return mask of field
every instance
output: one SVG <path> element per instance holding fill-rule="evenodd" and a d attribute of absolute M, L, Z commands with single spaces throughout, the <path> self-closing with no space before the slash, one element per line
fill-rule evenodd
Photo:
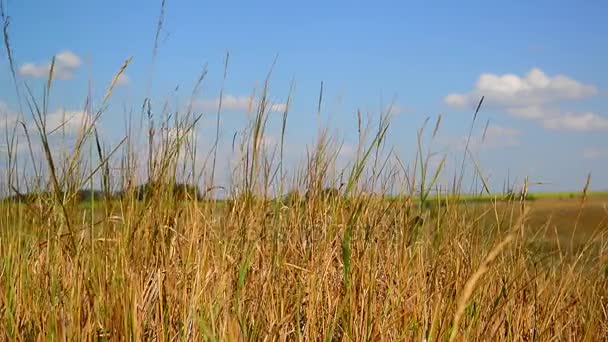
<path fill-rule="evenodd" d="M 3 256 L 0 291 L 3 338 L 32 340 L 43 335 L 55 339 L 79 337 L 87 339 L 186 339 L 233 340 L 288 339 L 389 340 L 448 339 L 457 328 L 456 339 L 599 339 L 606 336 L 607 217 L 605 197 L 543 199 L 527 202 L 472 203 L 447 201 L 425 210 L 406 197 L 390 201 L 363 195 L 346 200 L 340 197 L 316 196 L 290 204 L 244 197 L 218 205 L 211 201 L 181 201 L 160 194 L 143 202 L 132 200 L 93 202 L 94 210 L 77 205 L 68 208 L 74 239 L 71 243 L 61 209 L 50 200 L 31 204 L 5 203 L 2 207 L 1 252 Z"/>
<path fill-rule="evenodd" d="M 341 140 L 320 122 L 317 136 L 299 165 L 285 163 L 284 138 L 289 119 L 290 96 L 283 112 L 273 118 L 281 129 L 272 132 L 277 144 L 267 144 L 270 101 L 267 78 L 249 111 L 249 122 L 233 139 L 233 156 L 219 155 L 220 108 L 210 124 L 218 129 L 204 161 L 196 160 L 194 135 L 203 117 L 193 111 L 171 112 L 152 107 L 149 97 L 143 101 L 141 117 L 130 118 L 122 141 L 106 141 L 97 129 L 122 73 L 129 67 L 129 58 L 114 76 L 103 97 L 80 124 L 77 134 L 69 142 L 57 127 L 48 127 L 48 104 L 54 80 L 54 59 L 40 99 L 29 92 L 17 93 L 20 103 L 27 103 L 29 125 L 17 121 L 4 125 L 0 214 L 0 340 L 15 341 L 62 340 L 265 341 L 273 340 L 380 341 L 534 341 L 539 340 L 596 341 L 608 338 L 608 192 L 590 192 L 589 183 L 578 193 L 527 193 L 528 184 L 508 184 L 523 191 L 493 196 L 463 194 L 461 184 L 474 178 L 488 189 L 477 162 L 464 147 L 462 168 L 453 175 L 453 184 L 439 184 L 446 171 L 443 162 L 433 165 L 425 153 L 423 136 L 435 140 L 442 118 L 436 118 L 433 132 L 420 128 L 416 156 L 406 165 L 385 143 L 391 127 L 391 113 L 381 113 L 377 120 L 358 117 L 358 147 L 345 167 L 336 162 Z M 221 158 L 233 160 L 227 184 L 218 184 L 216 161 Z M 4 25 L 5 46 L 16 89 L 21 89 L 15 75 L 6 22 Z M 144 132 L 142 141 L 136 141 L 134 132 Z"/>

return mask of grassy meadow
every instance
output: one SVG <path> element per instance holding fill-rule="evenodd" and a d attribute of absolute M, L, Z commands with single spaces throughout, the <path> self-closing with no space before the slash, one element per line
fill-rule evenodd
<path fill-rule="evenodd" d="M 465 148 L 463 165 L 446 193 L 438 179 L 447 172 L 442 163 L 432 166 L 424 152 L 424 130 L 432 141 L 440 128 L 440 117 L 431 130 L 420 129 L 418 154 L 408 163 L 397 160 L 385 142 L 390 130 L 390 113 L 381 113 L 376 121 L 359 120 L 359 147 L 346 168 L 335 164 L 340 142 L 323 126 L 300 167 L 284 164 L 284 134 L 289 122 L 289 100 L 280 118 L 282 131 L 272 133 L 282 138 L 276 146 L 265 144 L 270 105 L 267 80 L 250 112 L 250 122 L 235 139 L 230 184 L 218 184 L 217 154 L 217 144 L 208 146 L 208 159 L 196 162 L 191 137 L 201 123 L 201 115 L 190 110 L 179 113 L 156 112 L 147 99 L 142 107 L 140 128 L 128 128 L 120 142 L 104 141 L 98 129 L 118 78 L 130 64 L 128 59 L 117 73 L 100 103 L 89 108 L 90 117 L 82 122 L 76 138 L 65 144 L 56 143 L 61 131 L 47 125 L 47 105 L 53 89 L 53 62 L 41 97 L 31 92 L 17 92 L 31 126 L 16 123 L 5 126 L 3 134 L 7 148 L 2 157 L 4 202 L 0 203 L 0 339 L 9 341 L 70 340 L 256 341 L 260 340 L 421 341 L 528 341 L 532 340 L 597 341 L 608 337 L 608 194 L 589 192 L 587 183 L 578 194 L 466 195 L 461 185 L 465 167 L 485 184 L 484 175 Z M 137 152 L 132 132 L 137 129 L 145 133 L 145 152 Z M 98 189 L 96 197 L 85 200 L 78 197 L 80 189 Z M 176 183 L 196 184 L 176 192 Z M 220 109 L 213 124 L 220 128 Z M 11 47 L 7 39 L 6 48 L 10 60 Z"/>

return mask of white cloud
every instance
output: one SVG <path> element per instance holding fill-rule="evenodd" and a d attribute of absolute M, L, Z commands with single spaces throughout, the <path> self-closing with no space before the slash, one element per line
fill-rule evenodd
<path fill-rule="evenodd" d="M 25 63 L 19 68 L 19 72 L 21 75 L 34 77 L 35 78 L 41 78 L 47 76 L 49 72 L 50 68 L 50 64 L 40 65 L 35 64 L 31 63 Z"/>
<path fill-rule="evenodd" d="M 77 69 L 82 65 L 80 57 L 71 52 L 66 50 L 58 53 L 55 57 L 55 64 L 53 74 L 54 79 L 63 80 L 67 80 L 72 78 L 76 69 Z M 49 75 L 51 64 L 49 63 L 43 63 L 39 64 L 35 63 L 25 63 L 19 67 L 19 72 L 21 75 L 36 78 L 45 78 Z"/>
<path fill-rule="evenodd" d="M 46 114 L 46 128 L 47 132 L 59 132 L 63 131 L 68 135 L 72 135 L 78 133 L 82 128 L 91 124 L 92 122 L 92 116 L 81 110 L 66 110 L 62 108 L 59 108 Z M 0 100 L 0 128 L 6 127 L 6 124 L 15 124 L 19 118 L 18 113 L 12 109 L 5 103 Z M 35 124 L 31 117 L 26 115 L 28 117 L 22 119 L 29 130 L 34 131 L 37 129 Z"/>
<path fill-rule="evenodd" d="M 487 73 L 480 76 L 474 88 L 466 93 L 455 93 L 447 95 L 444 100 L 447 105 L 457 108 L 475 107 L 481 96 L 485 96 L 484 104 L 494 108 L 502 109 L 512 116 L 523 119 L 539 121 L 544 128 L 579 131 L 604 130 L 608 129 L 608 120 L 592 112 L 578 113 L 573 112 L 565 113 L 552 107 L 563 101 L 578 100 L 597 95 L 599 91 L 595 86 L 583 83 L 563 75 L 549 76 L 536 67 L 522 77 L 512 74 L 497 75 Z"/>
<path fill-rule="evenodd" d="M 254 105 L 252 105 L 252 98 L 243 96 L 241 97 L 237 97 L 230 95 L 225 95 L 222 99 L 222 108 L 228 110 L 247 110 Z M 200 110 L 207 110 L 205 111 L 217 110 L 219 103 L 219 98 L 214 99 L 207 99 L 197 100 L 193 103 L 193 107 Z"/>
<path fill-rule="evenodd" d="M 485 145 L 489 147 L 503 147 L 514 146 L 519 145 L 520 131 L 516 129 L 494 125 L 489 125 L 485 133 L 485 139 L 482 135 L 482 139 L 480 142 L 481 145 Z"/>
<path fill-rule="evenodd" d="M 583 157 L 586 159 L 601 159 L 608 158 L 608 149 L 602 149 L 590 147 L 591 148 L 585 148 L 583 151 Z"/>
<path fill-rule="evenodd" d="M 222 110 L 235 111 L 251 111 L 256 109 L 259 103 L 259 101 L 249 96 L 242 96 L 224 95 L 222 99 Z M 214 99 L 203 99 L 194 101 L 193 108 L 205 111 L 217 111 L 219 104 L 219 97 Z M 270 112 L 283 112 L 286 108 L 286 103 L 270 103 L 268 110 Z"/>
<path fill-rule="evenodd" d="M 516 117 L 524 119 L 537 120 L 542 119 L 548 116 L 554 116 L 555 112 L 552 114 L 550 109 L 547 109 L 540 106 L 534 105 L 535 106 L 522 107 L 508 108 L 507 111 L 510 114 Z"/>
<path fill-rule="evenodd" d="M 473 151 L 486 150 L 518 146 L 520 143 L 521 132 L 517 129 L 495 125 L 491 125 L 486 128 L 485 135 L 483 133 L 471 136 L 469 143 L 469 150 Z M 468 139 L 468 137 L 464 136 L 457 138 L 441 138 L 440 141 L 449 148 L 455 148 L 458 150 L 464 150 Z"/>
<path fill-rule="evenodd" d="M 485 104 L 501 107 L 530 107 L 559 102 L 565 100 L 574 100 L 584 98 L 598 94 L 597 88 L 592 85 L 585 84 L 563 75 L 548 76 L 541 69 L 535 68 L 522 77 L 512 74 L 501 75 L 486 73 L 479 77 L 473 90 L 463 94 L 454 93 L 446 96 L 445 101 L 449 106 L 458 107 L 475 106 L 481 97 L 485 95 Z"/>
<path fill-rule="evenodd" d="M 80 57 L 76 55 L 72 52 L 67 50 L 65 51 L 60 52 L 55 56 L 56 60 L 56 64 L 57 64 L 63 67 L 73 69 L 79 68 L 81 65 L 81 61 Z"/>
<path fill-rule="evenodd" d="M 16 112 L 11 109 L 10 109 L 8 105 L 2 101 L 0 101 L 0 129 L 4 129 L 4 128 L 13 126 L 17 121 L 18 120 L 18 116 Z"/>
<path fill-rule="evenodd" d="M 65 130 L 66 134 L 73 134 L 78 132 L 85 124 L 88 125 L 91 123 L 91 116 L 82 111 L 66 110 L 60 108 L 47 114 L 46 118 L 47 132 L 49 132 Z M 4 102 L 0 101 L 0 128 L 6 127 L 7 124 L 11 125 L 17 122 L 18 118 L 17 112 L 12 109 Z M 29 130 L 36 130 L 36 126 L 29 116 L 25 123 Z"/>
<path fill-rule="evenodd" d="M 608 130 L 608 119 L 601 117 L 594 113 L 590 112 L 586 112 L 582 113 L 567 113 L 543 119 L 543 125 L 545 128 L 557 130 L 563 130 L 580 131 L 580 132 L 597 130 L 600 131 Z"/>
<path fill-rule="evenodd" d="M 65 133 L 69 135 L 78 133 L 81 129 L 87 125 L 91 124 L 91 116 L 82 111 L 68 111 L 61 109 L 59 109 L 53 112 L 52 112 L 47 115 L 47 131 L 50 132 L 55 131 L 60 132 L 65 131 Z"/>
<path fill-rule="evenodd" d="M 456 94 L 449 94 L 444 98 L 445 103 L 452 107 L 464 107 L 466 106 L 468 101 L 467 97 L 470 97 L 470 95 Z"/>
<path fill-rule="evenodd" d="M 599 131 L 608 130 L 608 119 L 592 112 L 570 112 L 562 113 L 559 109 L 547 108 L 540 106 L 530 106 L 532 107 L 513 108 L 507 109 L 507 113 L 519 118 L 539 121 L 545 129 L 560 130 L 566 130 L 583 132 L 590 131 Z"/>
<path fill-rule="evenodd" d="M 60 135 L 65 133 L 66 137 L 73 137 L 80 132 L 84 124 L 90 124 L 91 117 L 82 111 L 74 111 L 58 109 L 47 114 L 46 120 L 47 128 L 50 138 L 49 143 L 60 148 L 61 139 Z M 19 120 L 23 120 L 31 138 L 32 150 L 37 155 L 41 150 L 42 146 L 39 139 L 36 125 L 30 116 L 26 115 L 26 118 L 20 118 L 17 111 L 13 110 L 5 103 L 0 100 L 0 136 L 6 133 L 5 129 L 12 129 Z M 21 156 L 30 159 L 28 144 L 24 143 L 26 138 L 22 127 L 18 126 L 16 131 L 12 131 L 8 134 L 15 134 L 17 145 L 14 150 L 17 154 L 26 153 L 28 154 Z M 8 148 L 3 140 L 0 144 L 0 151 L 4 151 Z"/>

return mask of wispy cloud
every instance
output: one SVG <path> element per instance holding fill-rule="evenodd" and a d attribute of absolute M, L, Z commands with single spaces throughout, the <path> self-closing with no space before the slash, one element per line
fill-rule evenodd
<path fill-rule="evenodd" d="M 59 108 L 54 111 L 47 113 L 46 118 L 47 132 L 51 132 L 60 130 L 64 132 L 68 135 L 76 134 L 83 126 L 91 123 L 91 116 L 83 111 L 79 110 L 66 110 L 62 108 Z M 16 123 L 19 118 L 17 112 L 11 108 L 4 102 L 0 101 L 0 128 Z M 32 119 L 22 119 L 27 127 L 32 130 L 37 129 Z"/>
<path fill-rule="evenodd" d="M 2 129 L 13 126 L 17 122 L 18 118 L 18 116 L 17 112 L 11 109 L 5 102 L 1 101 L 0 102 L 0 129 Z"/>
<path fill-rule="evenodd" d="M 485 145 L 491 148 L 494 147 L 503 147 L 516 146 L 520 144 L 520 131 L 516 129 L 497 125 L 491 125 L 486 129 L 485 136 L 482 135 L 481 139 L 479 142 L 481 146 Z"/>
<path fill-rule="evenodd" d="M 126 86 L 130 84 L 130 78 L 125 73 L 121 73 L 119 77 L 116 82 L 116 86 Z"/>
<path fill-rule="evenodd" d="M 48 131 L 59 131 L 64 132 L 68 135 L 72 135 L 78 133 L 85 125 L 89 125 L 92 119 L 91 116 L 83 111 L 74 111 L 59 109 L 48 114 L 47 119 Z"/>
<path fill-rule="evenodd" d="M 68 143 L 80 132 L 82 128 L 91 123 L 91 116 L 82 111 L 76 110 L 65 110 L 60 108 L 47 114 L 46 119 L 47 131 L 49 134 L 49 144 L 58 149 L 65 147 L 63 137 L 67 138 Z M 0 135 L 7 133 L 4 129 L 9 129 L 9 137 L 15 134 L 17 144 L 13 151 L 18 154 L 28 153 L 22 157 L 30 158 L 28 144 L 25 143 L 25 136 L 21 125 L 13 126 L 21 120 L 27 129 L 34 138 L 30 141 L 33 153 L 37 156 L 42 150 L 42 146 L 40 141 L 37 137 L 37 128 L 34 122 L 31 118 L 23 118 L 13 109 L 4 102 L 0 101 Z M 4 140 L 0 144 L 0 151 L 4 151 L 8 148 Z M 13 132 L 11 128 L 18 128 Z"/>
<path fill-rule="evenodd" d="M 518 130 L 513 128 L 496 125 L 489 125 L 485 131 L 481 134 L 471 136 L 469 143 L 469 149 L 473 151 L 496 149 L 516 146 L 520 145 L 521 132 Z M 450 148 L 455 148 L 459 150 L 464 150 L 468 139 L 469 138 L 465 136 L 457 138 L 450 137 L 439 139 L 442 143 Z"/>
<path fill-rule="evenodd" d="M 259 104 L 258 100 L 250 96 L 236 96 L 227 94 L 222 97 L 222 110 L 233 111 L 251 111 L 256 109 Z M 217 110 L 219 105 L 219 98 L 215 98 L 213 99 L 202 99 L 194 101 L 193 108 L 197 110 L 212 111 Z M 268 112 L 283 112 L 286 108 L 286 103 L 273 102 L 269 104 Z"/>
<path fill-rule="evenodd" d="M 82 63 L 80 57 L 70 51 L 66 50 L 58 53 L 55 57 L 55 65 L 53 73 L 53 78 L 60 80 L 67 80 L 72 78 L 76 69 L 80 67 Z M 19 67 L 19 74 L 35 78 L 43 78 L 48 77 L 51 65 L 50 61 L 49 63 L 25 63 Z"/>
<path fill-rule="evenodd" d="M 549 76 L 539 69 L 535 67 L 525 75 L 521 76 L 510 74 L 499 75 L 486 73 L 479 77 L 473 89 L 465 93 L 453 93 L 446 96 L 444 100 L 449 106 L 457 108 L 473 108 L 481 96 L 485 96 L 485 104 L 491 107 L 505 110 L 509 114 L 518 118 L 539 121 L 546 129 L 557 129 L 577 131 L 604 130 L 608 129 L 608 120 L 595 113 L 589 112 L 578 113 L 573 111 L 565 113 L 553 107 L 564 101 L 580 100 L 596 95 L 600 92 L 595 86 L 578 81 L 564 75 Z"/>
<path fill-rule="evenodd" d="M 558 109 L 551 108 L 547 108 L 540 106 L 530 106 L 532 107 L 511 108 L 506 111 L 513 116 L 524 119 L 533 120 L 540 122 L 544 128 L 554 130 L 564 130 L 584 132 L 589 131 L 597 131 L 608 130 L 608 119 L 592 112 L 563 112 Z"/>
<path fill-rule="evenodd" d="M 590 147 L 584 149 L 582 154 L 585 159 L 608 159 L 608 149 L 604 148 L 604 149 L 592 147 Z"/>
<path fill-rule="evenodd" d="M 557 115 L 559 116 L 545 118 L 543 121 L 543 126 L 548 129 L 580 131 L 581 132 L 597 130 L 602 130 L 600 131 L 608 130 L 608 119 L 591 112 L 586 112 L 582 113 L 568 113 Z"/>

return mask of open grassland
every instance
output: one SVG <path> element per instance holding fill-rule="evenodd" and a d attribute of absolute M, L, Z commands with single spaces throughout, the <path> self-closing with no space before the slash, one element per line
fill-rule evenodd
<path fill-rule="evenodd" d="M 284 139 L 291 96 L 280 119 L 279 144 L 264 144 L 269 111 L 268 78 L 252 106 L 249 125 L 234 136 L 230 183 L 221 188 L 224 197 L 218 201 L 216 161 L 219 157 L 220 107 L 214 120 L 217 134 L 204 162 L 196 161 L 194 136 L 203 114 L 158 110 L 145 98 L 140 119 L 128 118 L 127 130 L 121 142 L 104 141 L 97 129 L 118 79 L 131 62 L 129 58 L 119 70 L 99 104 L 87 98 L 89 115 L 71 141 L 58 144 L 59 128 L 47 126 L 49 95 L 52 91 L 54 60 L 41 99 L 24 90 L 16 76 L 5 22 L 5 45 L 20 103 L 27 103 L 29 126 L 18 122 L 5 125 L 2 190 L 7 199 L 0 204 L 0 339 L 13 341 L 50 340 L 252 340 L 430 341 L 445 340 L 514 341 L 549 340 L 599 341 L 608 337 L 608 213 L 605 196 L 594 196 L 588 191 L 590 178 L 579 196 L 546 197 L 507 196 L 499 201 L 460 195 L 463 176 L 478 178 L 490 194 L 483 174 L 467 148 L 448 195 L 438 197 L 445 159 L 431 168 L 420 129 L 417 155 L 408 167 L 386 144 L 391 113 L 381 113 L 378 122 L 366 121 L 358 114 L 358 149 L 348 165 L 338 168 L 339 141 L 322 126 L 301 167 L 284 165 Z M 100 196 L 84 204 L 78 199 L 81 189 L 96 187 Z M 145 148 L 139 150 L 133 132 L 144 132 Z M 440 126 L 441 116 L 427 139 L 433 141 Z M 205 72 L 199 77 L 192 97 L 205 77 Z M 190 187 L 175 187 L 177 181 L 191 183 Z M 476 121 L 478 108 L 472 119 L 471 133 Z"/>
<path fill-rule="evenodd" d="M 527 194 L 526 198 L 529 202 L 541 199 L 545 200 L 549 199 L 558 200 L 563 200 L 576 199 L 580 200 L 584 196 L 588 198 L 593 198 L 597 199 L 604 198 L 608 198 L 608 192 L 604 191 L 596 191 L 584 193 L 581 191 L 577 192 L 536 192 Z M 511 199 L 517 199 L 521 197 L 521 194 L 512 193 L 496 194 L 480 193 L 482 194 L 448 194 L 449 199 L 455 201 L 461 201 L 470 203 L 479 202 L 485 202 L 489 203 L 495 201 L 503 201 Z"/>
<path fill-rule="evenodd" d="M 132 200 L 99 202 L 92 211 L 77 205 L 67 208 L 73 235 L 68 234 L 62 211 L 52 201 L 31 203 L 4 203 L 1 209 L 0 252 L 3 258 L 0 275 L 0 304 L 4 339 L 64 338 L 155 339 L 259 339 L 418 340 L 445 340 L 454 333 L 459 339 L 506 340 L 550 339 L 597 340 L 607 336 L 607 222 L 606 199 L 517 201 L 478 205 L 446 202 L 424 209 L 407 199 L 389 201 L 363 194 L 347 200 L 341 197 L 313 197 L 289 204 L 244 197 L 217 206 L 211 201 L 180 201 L 162 193 L 143 202 Z"/>

